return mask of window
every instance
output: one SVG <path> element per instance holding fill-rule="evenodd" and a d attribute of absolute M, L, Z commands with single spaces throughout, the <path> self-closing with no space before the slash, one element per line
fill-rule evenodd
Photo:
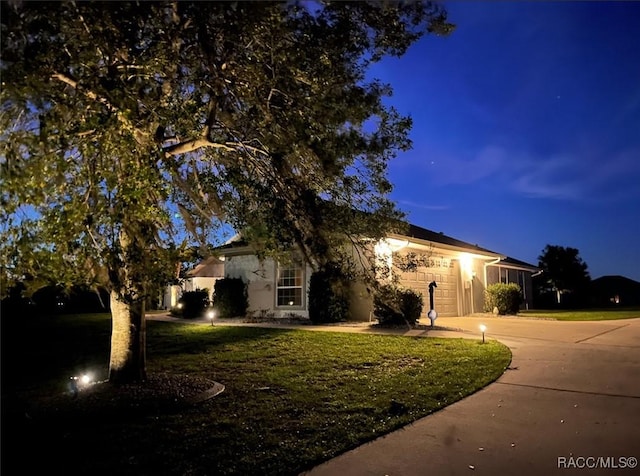
<path fill-rule="evenodd" d="M 278 276 L 276 290 L 276 307 L 294 306 L 301 307 L 302 305 L 304 274 L 304 270 L 300 264 L 295 263 L 284 266 L 278 266 Z"/>

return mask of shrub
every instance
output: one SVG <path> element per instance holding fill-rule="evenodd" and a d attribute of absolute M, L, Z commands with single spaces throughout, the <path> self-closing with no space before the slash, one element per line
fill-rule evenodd
<path fill-rule="evenodd" d="M 178 302 L 183 306 L 176 312 L 172 310 L 172 315 L 177 315 L 187 319 L 200 317 L 203 315 L 204 311 L 208 304 L 208 300 L 209 294 L 207 289 L 184 292 Z"/>
<path fill-rule="evenodd" d="M 383 285 L 378 288 L 374 295 L 374 313 L 380 324 L 384 326 L 392 326 L 406 324 L 411 326 L 415 326 L 423 309 L 423 298 L 421 294 L 409 289 L 402 289 L 392 285 Z"/>
<path fill-rule="evenodd" d="M 512 314 L 517 314 L 522 300 L 522 295 L 520 286 L 514 283 L 504 284 L 506 283 L 496 283 L 488 286 L 485 292 L 485 312 L 493 312 L 496 308 L 499 315 Z"/>
<path fill-rule="evenodd" d="M 213 307 L 216 313 L 216 317 L 225 318 L 232 317 L 245 316 L 248 308 L 248 299 L 247 286 L 241 278 L 233 278 L 227 277 L 216 281 L 214 287 Z"/>
<path fill-rule="evenodd" d="M 309 318 L 314 323 L 327 323 L 343 321 L 347 319 L 349 311 L 349 285 L 344 275 L 337 266 L 327 266 L 327 267 L 312 274 L 310 278 L 308 298 L 309 300 Z"/>

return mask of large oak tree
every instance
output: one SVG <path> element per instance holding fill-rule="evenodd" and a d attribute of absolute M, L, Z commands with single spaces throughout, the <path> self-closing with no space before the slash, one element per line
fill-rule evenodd
<path fill-rule="evenodd" d="M 216 229 L 224 223 L 243 233 L 261 256 L 278 255 L 294 248 L 316 266 L 333 259 L 341 244 L 364 234 L 379 238 L 400 215 L 388 197 L 391 187 L 386 175 L 387 162 L 409 146 L 410 118 L 402 116 L 387 103 L 392 88 L 365 76 L 370 65 L 388 55 L 401 56 L 411 44 L 427 33 L 447 35 L 453 28 L 439 4 L 418 2 L 2 2 L 1 185 L 2 214 L 1 247 L 4 289 L 13 281 L 101 284 L 109 289 L 113 322 L 109 378 L 113 383 L 145 379 L 144 300 L 151 284 L 167 274 L 167 250 L 176 249 L 186 235 L 201 245 L 215 243 Z"/>

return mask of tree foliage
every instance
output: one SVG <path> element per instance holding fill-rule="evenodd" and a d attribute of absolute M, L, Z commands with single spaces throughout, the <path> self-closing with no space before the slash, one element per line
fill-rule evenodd
<path fill-rule="evenodd" d="M 387 196 L 392 187 L 385 174 L 388 161 L 411 145 L 408 134 L 412 122 L 385 102 L 392 92 L 390 86 L 365 77 L 369 66 L 387 55 L 398 56 L 425 33 L 448 34 L 453 28 L 437 3 L 414 2 L 2 2 L 2 70 L 0 170 L 2 174 L 2 267 L 5 279 L 48 279 L 60 283 L 100 284 L 111 290 L 114 321 L 112 348 L 124 340 L 123 359 L 128 362 L 131 348 L 144 349 L 144 297 L 153 283 L 171 276 L 172 251 L 183 249 L 191 239 L 203 246 L 212 243 L 223 224 L 243 233 L 261 256 L 283 254 L 295 247 L 309 263 L 335 259 L 341 243 L 363 235 L 381 237 L 401 215 Z M 133 328 L 133 336 L 117 337 L 128 326 Z"/>
<path fill-rule="evenodd" d="M 424 304 L 422 295 L 414 290 L 400 287 L 392 283 L 379 286 L 374 295 L 374 314 L 381 326 L 392 326 L 405 325 L 412 327 L 416 325 L 421 315 Z"/>
<path fill-rule="evenodd" d="M 312 323 L 328 323 L 344 321 L 349 317 L 351 276 L 347 275 L 341 267 L 331 263 L 324 266 L 313 273 L 310 278 L 308 296 L 309 317 Z"/>
<path fill-rule="evenodd" d="M 538 258 L 539 262 L 538 266 L 543 271 L 539 278 L 539 285 L 541 293 L 548 292 L 554 292 L 556 295 L 557 304 L 561 304 L 563 294 L 569 293 L 578 294 L 584 291 L 588 286 L 590 282 L 590 277 L 587 264 L 582 259 L 579 255 L 579 250 L 575 248 L 555 245 L 547 245 Z"/>

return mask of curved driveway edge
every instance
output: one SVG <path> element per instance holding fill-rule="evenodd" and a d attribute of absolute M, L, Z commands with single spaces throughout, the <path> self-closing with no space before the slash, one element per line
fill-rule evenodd
<path fill-rule="evenodd" d="M 511 348 L 513 356 L 510 368 L 497 381 L 474 394 L 410 425 L 348 452 L 304 473 L 305 476 L 371 476 L 466 475 L 473 474 L 522 476 L 564 474 L 609 475 L 638 474 L 637 461 L 640 456 L 640 319 L 586 322 L 566 322 L 541 320 L 467 317 L 438 319 L 439 325 L 466 330 L 458 336 L 478 335 L 478 324 L 487 324 L 487 338 L 495 338 Z"/>

